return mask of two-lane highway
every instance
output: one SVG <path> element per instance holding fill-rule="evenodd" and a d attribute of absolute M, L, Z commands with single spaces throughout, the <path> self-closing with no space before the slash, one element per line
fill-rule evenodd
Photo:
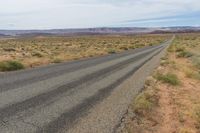
<path fill-rule="evenodd" d="M 67 132 L 78 124 L 79 120 L 84 118 L 89 113 L 90 108 L 94 108 L 106 98 L 110 96 L 112 91 L 119 85 L 132 75 L 142 66 L 165 49 L 172 40 L 170 40 L 160 45 L 138 49 L 116 54 L 108 55 L 106 56 L 64 63 L 20 71 L 0 74 L 0 133 L 32 133 L 36 132 L 41 133 L 46 133 Z M 90 130 L 91 133 L 95 131 Z"/>

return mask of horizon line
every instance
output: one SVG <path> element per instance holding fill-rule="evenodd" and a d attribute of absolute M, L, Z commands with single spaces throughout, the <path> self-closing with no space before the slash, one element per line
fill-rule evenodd
<path fill-rule="evenodd" d="M 0 29 L 1 31 L 6 30 L 6 31 L 10 31 L 14 30 L 15 32 L 15 30 L 24 31 L 33 30 L 37 31 L 44 30 L 71 30 L 86 29 L 96 29 L 107 28 L 111 28 L 115 29 L 120 28 L 175 28 L 186 27 L 199 28 L 200 26 L 192 25 L 183 25 L 185 26 L 178 25 L 180 26 L 176 25 L 178 26 L 145 26 L 147 27 L 143 26 L 108 26 L 98 27 L 94 27 L 78 28 L 79 27 L 75 28 L 45 28 L 41 29 L 43 28 L 40 28 L 36 29 L 38 28 L 30 29 L 32 28 L 28 29 Z"/>

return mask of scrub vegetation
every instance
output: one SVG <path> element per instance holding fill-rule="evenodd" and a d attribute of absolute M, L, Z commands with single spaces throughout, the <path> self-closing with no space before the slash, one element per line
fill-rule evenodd
<path fill-rule="evenodd" d="M 157 73 L 155 77 L 156 79 L 163 82 L 163 83 L 167 83 L 171 85 L 176 85 L 180 84 L 180 82 L 176 74 L 170 73 L 165 74 Z"/>
<path fill-rule="evenodd" d="M 9 64 L 4 62 L 16 61 L 16 60 L 22 64 L 26 67 L 32 67 L 54 63 L 58 63 L 66 61 L 73 60 L 90 57 L 103 55 L 108 54 L 113 54 L 115 53 L 147 46 L 157 45 L 169 38 L 169 35 L 100 35 L 98 36 L 95 35 L 91 36 L 75 36 L 69 37 L 49 36 L 27 37 L 22 38 L 2 39 L 0 41 L 0 61 L 2 65 Z M 7 67 L 1 67 L 0 71 L 13 70 L 18 70 L 16 69 L 7 69 Z"/>
<path fill-rule="evenodd" d="M 19 70 L 24 68 L 24 65 L 17 61 L 4 61 L 0 62 L 0 71 L 10 71 Z"/>

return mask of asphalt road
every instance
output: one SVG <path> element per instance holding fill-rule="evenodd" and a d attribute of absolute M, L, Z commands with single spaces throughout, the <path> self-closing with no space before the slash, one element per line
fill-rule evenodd
<path fill-rule="evenodd" d="M 45 133 L 68 132 L 76 126 L 77 127 L 80 120 L 84 119 L 91 109 L 94 108 L 106 98 L 110 96 L 112 91 L 123 82 L 136 72 L 143 65 L 164 50 L 171 41 L 170 40 L 160 45 L 143 48 L 105 56 L 58 64 L 14 72 L 0 74 L 0 133 Z M 98 126 L 98 124 L 94 126 Z"/>

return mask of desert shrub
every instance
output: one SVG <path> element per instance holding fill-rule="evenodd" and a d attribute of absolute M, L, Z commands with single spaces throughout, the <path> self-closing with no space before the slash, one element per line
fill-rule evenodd
<path fill-rule="evenodd" d="M 134 101 L 133 106 L 132 105 L 134 113 L 135 113 L 139 115 L 144 115 L 151 110 L 152 110 L 152 108 L 158 104 L 158 98 L 155 92 L 156 91 L 150 90 L 146 91 L 145 91 L 138 95 Z"/>
<path fill-rule="evenodd" d="M 155 77 L 156 79 L 165 83 L 167 83 L 173 85 L 179 85 L 180 83 L 179 79 L 178 78 L 175 74 L 170 73 L 164 74 L 157 73 Z"/>
<path fill-rule="evenodd" d="M 161 60 L 168 60 L 168 57 L 166 56 L 164 57 L 162 57 Z"/>
<path fill-rule="evenodd" d="M 133 45 L 129 46 L 129 49 L 135 49 L 135 47 L 136 46 Z"/>
<path fill-rule="evenodd" d="M 199 70 L 200 68 L 200 62 L 196 62 L 195 64 L 195 68 L 196 66 Z"/>
<path fill-rule="evenodd" d="M 152 77 L 148 77 L 146 81 L 145 82 L 145 86 L 149 86 L 147 87 L 151 86 L 155 86 L 155 82 L 156 82 L 154 78 Z"/>
<path fill-rule="evenodd" d="M 179 122 L 183 123 L 184 121 L 185 123 L 184 114 L 183 112 L 182 112 L 178 112 L 178 116 Z"/>
<path fill-rule="evenodd" d="M 16 49 L 15 48 L 11 48 L 7 47 L 9 48 L 3 48 L 4 51 L 11 52 L 16 51 Z"/>
<path fill-rule="evenodd" d="M 160 65 L 162 66 L 166 66 L 170 64 L 170 61 L 166 60 L 161 60 Z"/>
<path fill-rule="evenodd" d="M 63 61 L 61 59 L 57 58 L 53 60 L 52 63 L 61 63 Z"/>
<path fill-rule="evenodd" d="M 10 71 L 19 70 L 24 68 L 24 65 L 17 61 L 4 61 L 0 62 L 0 71 Z"/>
<path fill-rule="evenodd" d="M 182 51 L 178 53 L 177 56 L 177 57 L 182 58 L 188 58 L 193 56 L 193 54 L 187 51 Z"/>
<path fill-rule="evenodd" d="M 139 48 L 144 45 L 142 44 L 137 44 L 136 43 L 135 48 Z"/>
<path fill-rule="evenodd" d="M 129 49 L 125 46 L 121 46 L 120 49 L 123 50 L 127 50 Z"/>
<path fill-rule="evenodd" d="M 167 50 L 169 52 L 174 52 L 174 45 L 170 45 Z"/>
<path fill-rule="evenodd" d="M 177 133 L 191 133 L 193 131 L 191 129 L 185 128 L 180 128 L 179 132 Z"/>
<path fill-rule="evenodd" d="M 108 51 L 106 51 L 110 54 L 113 54 L 117 52 L 113 49 L 108 49 Z"/>
<path fill-rule="evenodd" d="M 196 126 L 199 130 L 200 126 L 200 106 L 197 106 L 195 110 L 195 115 L 197 123 L 196 122 Z"/>
<path fill-rule="evenodd" d="M 185 51 L 185 47 L 176 46 L 176 52 L 181 52 Z"/>
<path fill-rule="evenodd" d="M 154 44 L 153 43 L 149 43 L 149 46 L 153 46 Z M 159 41 L 158 43 L 160 43 Z"/>
<path fill-rule="evenodd" d="M 200 80 L 200 72 L 190 70 L 189 72 L 189 70 L 185 72 L 185 73 L 188 78 L 192 78 L 195 79 Z"/>
<path fill-rule="evenodd" d="M 39 57 L 39 58 L 43 57 L 43 54 L 39 52 L 34 52 L 33 51 L 32 56 Z"/>
<path fill-rule="evenodd" d="M 198 69 L 200 69 L 200 56 L 195 56 L 193 57 L 192 58 L 192 62 L 194 66 Z"/>

